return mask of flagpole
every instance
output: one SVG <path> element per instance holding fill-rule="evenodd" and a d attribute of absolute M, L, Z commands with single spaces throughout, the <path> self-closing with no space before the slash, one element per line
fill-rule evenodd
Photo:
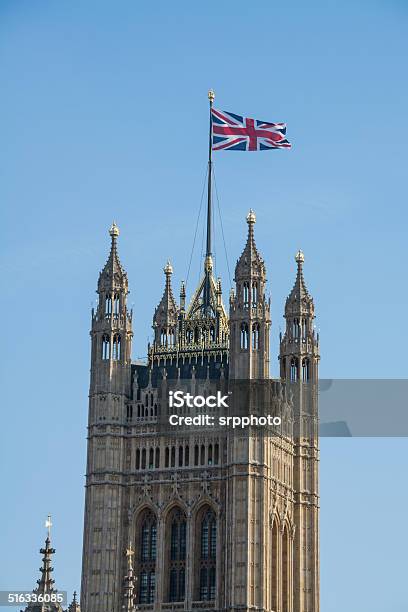
<path fill-rule="evenodd" d="M 208 95 L 209 103 L 210 107 L 209 136 L 209 145 L 208 168 L 208 189 L 207 212 L 207 225 L 206 248 L 206 259 L 212 256 L 211 231 L 212 205 L 212 111 L 211 113 L 215 94 L 213 90 L 209 90 Z"/>

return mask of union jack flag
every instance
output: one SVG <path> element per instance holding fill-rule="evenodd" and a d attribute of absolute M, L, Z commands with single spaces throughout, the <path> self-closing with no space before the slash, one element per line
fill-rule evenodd
<path fill-rule="evenodd" d="M 290 148 L 291 145 L 286 138 L 286 124 L 282 123 L 271 123 L 244 117 L 231 113 L 212 108 L 212 150 L 219 150 L 223 149 L 228 150 L 255 151 L 282 148 Z"/>

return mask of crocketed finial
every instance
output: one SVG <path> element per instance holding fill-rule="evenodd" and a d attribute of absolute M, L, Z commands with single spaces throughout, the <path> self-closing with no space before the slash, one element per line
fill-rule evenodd
<path fill-rule="evenodd" d="M 255 224 L 256 222 L 256 215 L 252 208 L 250 209 L 247 215 L 246 219 L 248 224 Z"/>
<path fill-rule="evenodd" d="M 299 249 L 297 253 L 296 252 L 295 260 L 298 265 L 300 265 L 304 263 L 305 258 L 303 252 Z"/>
<path fill-rule="evenodd" d="M 118 227 L 115 222 L 114 220 L 110 228 L 109 233 L 112 238 L 116 238 L 118 237 L 120 232 Z"/>
<path fill-rule="evenodd" d="M 163 270 L 166 275 L 171 275 L 173 272 L 173 268 L 171 264 L 170 260 L 168 260 Z"/>

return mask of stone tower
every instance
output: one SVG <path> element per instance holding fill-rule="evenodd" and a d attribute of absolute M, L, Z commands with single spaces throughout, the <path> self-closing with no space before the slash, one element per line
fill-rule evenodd
<path fill-rule="evenodd" d="M 266 268 L 254 240 L 255 213 L 248 212 L 248 238 L 235 270 L 235 291 L 231 294 L 229 318 L 222 302 L 221 280 L 215 278 L 210 239 L 207 243 L 203 274 L 188 305 L 183 282 L 178 305 L 172 289 L 172 265 L 166 263 L 164 291 L 153 316 L 153 341 L 148 347 L 147 363 L 131 362 L 132 316 L 126 310 L 127 278 L 117 254 L 118 229 L 114 224 L 110 231 L 112 242 L 110 256 L 98 282 L 99 306 L 92 316 L 91 381 L 81 607 L 83 612 L 117 612 L 134 609 L 159 612 L 203 610 L 222 610 L 278 612 L 318 612 L 318 544 L 317 439 L 313 439 L 317 422 L 317 398 L 313 389 L 317 379 L 317 342 L 313 330 L 313 303 L 304 285 L 301 261 L 294 288 L 285 307 L 287 330 L 280 344 L 281 377 L 275 381 L 269 377 L 270 306 L 265 296 Z M 268 404 L 259 404 L 259 396 L 249 394 L 249 411 L 255 414 L 264 414 L 266 409 L 283 416 L 282 428 L 252 426 L 240 434 L 226 427 L 168 426 L 168 389 L 184 388 L 194 395 L 211 393 L 218 388 L 236 395 L 239 384 L 245 394 L 257 380 L 267 394 Z M 290 379 L 292 359 L 304 369 L 308 376 Z M 294 326 L 298 318 L 305 338 L 295 343 Z M 184 406 L 180 414 L 193 416 L 194 412 Z M 300 432 L 294 429 L 297 419 L 302 416 Z"/>
<path fill-rule="evenodd" d="M 126 272 L 120 262 L 117 249 L 118 228 L 114 223 L 110 229 L 111 243 L 110 255 L 98 279 L 98 306 L 92 313 L 91 342 L 91 367 L 89 401 L 87 469 L 86 480 L 85 517 L 81 595 L 81 608 L 89 612 L 116 610 L 118 600 L 122 593 L 121 582 L 123 577 L 121 556 L 118 552 L 120 548 L 125 500 L 123 484 L 125 469 L 124 425 L 126 421 L 126 401 L 130 394 L 131 378 L 132 313 L 127 310 L 128 281 Z"/>
<path fill-rule="evenodd" d="M 313 322 L 315 317 L 314 302 L 306 287 L 303 274 L 304 254 L 299 250 L 295 258 L 297 265 L 297 273 L 295 283 L 285 305 L 286 330 L 280 341 L 280 369 L 281 379 L 285 381 L 293 397 L 294 414 L 293 455 L 294 517 L 295 532 L 293 564 L 299 570 L 294 574 L 293 593 L 294 612 L 305 610 L 312 611 L 319 609 L 319 534 L 318 515 L 319 501 L 318 478 L 318 392 L 319 337 L 315 332 Z"/>
<path fill-rule="evenodd" d="M 264 379 L 269 378 L 269 345 L 270 315 L 270 305 L 265 296 L 266 270 L 264 262 L 257 249 L 254 237 L 255 214 L 251 209 L 247 216 L 248 230 L 248 238 L 243 252 L 236 265 L 235 272 L 236 290 L 231 292 L 230 299 L 230 379 Z"/>

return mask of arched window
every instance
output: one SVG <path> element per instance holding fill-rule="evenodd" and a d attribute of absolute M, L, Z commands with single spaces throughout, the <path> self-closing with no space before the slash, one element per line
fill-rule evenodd
<path fill-rule="evenodd" d="M 217 442 L 214 446 L 214 464 L 217 465 L 218 465 L 219 461 L 219 445 Z"/>
<path fill-rule="evenodd" d="M 139 470 L 140 468 L 140 449 L 137 449 L 136 452 L 136 470 Z"/>
<path fill-rule="evenodd" d="M 203 601 L 214 600 L 216 593 L 216 565 L 217 543 L 217 526 L 215 512 L 207 506 L 198 514 L 199 541 L 200 547 L 197 571 L 198 587 L 197 592 L 198 600 Z"/>
<path fill-rule="evenodd" d="M 175 467 L 175 446 L 172 446 L 171 449 L 171 467 Z"/>
<path fill-rule="evenodd" d="M 165 467 L 168 468 L 169 466 L 169 447 L 166 447 L 165 452 Z"/>
<path fill-rule="evenodd" d="M 248 348 L 248 327 L 247 323 L 242 323 L 241 326 L 241 349 L 247 350 Z"/>
<path fill-rule="evenodd" d="M 178 466 L 181 467 L 183 466 L 183 445 L 182 447 L 180 444 L 179 449 Z"/>
<path fill-rule="evenodd" d="M 114 314 L 116 318 L 118 317 L 120 310 L 120 295 L 116 293 L 114 296 Z"/>
<path fill-rule="evenodd" d="M 210 340 L 211 342 L 215 342 L 215 330 L 214 326 L 211 326 L 210 329 Z"/>
<path fill-rule="evenodd" d="M 287 612 L 291 609 L 290 602 L 290 578 L 291 570 L 290 566 L 291 562 L 290 555 L 290 548 L 289 535 L 287 526 L 286 525 L 282 537 L 282 611 Z"/>
<path fill-rule="evenodd" d="M 189 466 L 189 448 L 188 444 L 185 448 L 184 461 L 185 466 Z"/>
<path fill-rule="evenodd" d="M 204 465 L 205 463 L 205 445 L 203 444 L 201 445 L 200 456 L 200 465 Z"/>
<path fill-rule="evenodd" d="M 141 458 L 141 469 L 146 469 L 146 449 L 144 448 L 142 449 Z"/>
<path fill-rule="evenodd" d="M 107 293 L 105 297 L 105 317 L 108 318 L 111 316 L 112 312 L 112 298 L 111 294 Z"/>
<path fill-rule="evenodd" d="M 150 448 L 149 453 L 149 469 L 153 469 L 154 467 L 154 449 L 152 448 Z"/>
<path fill-rule="evenodd" d="M 199 327 L 195 327 L 194 332 L 194 343 L 197 344 L 199 343 L 200 339 L 200 331 Z"/>
<path fill-rule="evenodd" d="M 178 508 L 174 508 L 171 512 L 168 519 L 169 541 L 169 549 L 167 555 L 169 572 L 168 589 L 168 601 L 172 602 L 183 601 L 185 597 L 185 572 L 187 541 L 186 516 L 182 510 Z"/>
<path fill-rule="evenodd" d="M 213 463 L 213 448 L 212 444 L 209 444 L 208 449 L 208 465 L 212 465 Z"/>
<path fill-rule="evenodd" d="M 310 378 L 310 364 L 309 359 L 306 358 L 302 360 L 302 378 L 303 382 L 308 382 Z"/>
<path fill-rule="evenodd" d="M 272 610 L 278 610 L 279 577 L 279 535 L 278 526 L 275 518 L 273 522 L 272 535 L 272 557 L 271 561 L 272 577 L 271 586 L 272 606 Z"/>
<path fill-rule="evenodd" d="M 186 340 L 188 344 L 192 343 L 193 339 L 193 331 L 191 329 L 187 329 L 186 334 Z"/>
<path fill-rule="evenodd" d="M 142 514 L 139 521 L 137 553 L 138 562 L 139 584 L 139 603 L 144 604 L 149 604 L 154 602 L 156 575 L 157 537 L 157 521 L 155 516 L 151 510 L 145 510 Z"/>
<path fill-rule="evenodd" d="M 110 358 L 110 340 L 108 335 L 104 334 L 102 338 L 102 359 L 105 360 L 109 360 Z"/>
<path fill-rule="evenodd" d="M 286 361 L 285 357 L 281 357 L 281 368 L 282 373 L 281 377 L 284 379 L 286 379 Z"/>
<path fill-rule="evenodd" d="M 249 284 L 248 282 L 244 282 L 243 285 L 243 302 L 244 306 L 248 306 L 249 304 Z"/>
<path fill-rule="evenodd" d="M 199 465 L 199 446 L 197 445 L 195 445 L 194 450 L 194 465 L 197 466 Z"/>
<path fill-rule="evenodd" d="M 113 338 L 113 359 L 116 360 L 120 360 L 121 356 L 121 338 L 120 334 L 115 334 Z"/>
<path fill-rule="evenodd" d="M 159 468 L 160 466 L 160 448 L 157 447 L 155 451 L 155 468 Z"/>
<path fill-rule="evenodd" d="M 291 360 L 290 373 L 290 378 L 291 382 L 296 382 L 298 379 L 298 359 L 294 357 L 293 356 Z"/>
<path fill-rule="evenodd" d="M 300 337 L 300 323 L 298 318 L 296 318 L 293 320 L 292 329 L 292 334 L 294 339 L 299 339 Z"/>
<path fill-rule="evenodd" d="M 165 346 L 167 343 L 167 334 L 165 329 L 161 329 L 160 338 L 160 345 Z"/>
<path fill-rule="evenodd" d="M 252 327 L 252 347 L 255 351 L 259 349 L 259 332 L 260 328 L 259 323 L 254 323 Z"/>
<path fill-rule="evenodd" d="M 257 304 L 258 290 L 258 286 L 256 281 L 255 280 L 252 284 L 252 306 L 256 306 Z"/>

